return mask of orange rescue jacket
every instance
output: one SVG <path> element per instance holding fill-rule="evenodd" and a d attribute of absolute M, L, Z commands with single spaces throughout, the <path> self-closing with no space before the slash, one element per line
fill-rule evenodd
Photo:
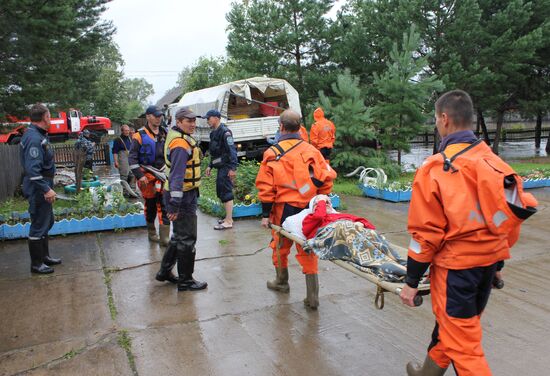
<path fill-rule="evenodd" d="M 411 203 L 409 209 L 408 230 L 412 237 L 408 252 L 408 256 L 419 262 L 430 263 L 449 269 L 462 269 L 490 265 L 496 262 L 510 257 L 509 249 L 518 238 L 520 220 L 504 209 L 500 210 L 504 206 L 508 207 L 504 191 L 503 177 L 516 173 L 509 166 L 493 153 L 485 142 L 473 144 L 452 144 L 445 149 L 444 153 L 450 163 L 446 163 L 441 153 L 429 157 L 417 171 L 413 183 Z M 514 174 L 517 190 L 516 204 L 520 207 L 535 210 L 537 203 L 533 196 L 523 192 L 521 178 Z"/>
<path fill-rule="evenodd" d="M 293 138 L 283 140 L 265 151 L 256 180 L 256 186 L 258 190 L 258 197 L 262 203 L 286 203 L 298 207 L 306 207 L 311 199 L 318 194 L 327 194 L 331 192 L 336 173 L 327 163 L 319 151 L 309 144 L 298 139 Z"/>
<path fill-rule="evenodd" d="M 310 132 L 310 142 L 314 147 L 318 149 L 327 148 L 333 148 L 335 140 L 335 127 L 333 123 L 325 118 L 322 108 L 318 108 L 314 111 L 314 115 L 315 122 L 312 126 Z"/>

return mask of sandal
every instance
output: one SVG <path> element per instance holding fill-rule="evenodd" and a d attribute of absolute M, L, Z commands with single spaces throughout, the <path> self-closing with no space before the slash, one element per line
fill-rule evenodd
<path fill-rule="evenodd" d="M 215 226 L 214 227 L 215 230 L 224 230 L 231 229 L 234 227 L 231 225 L 227 226 L 226 224 L 225 226 L 223 222 Z"/>

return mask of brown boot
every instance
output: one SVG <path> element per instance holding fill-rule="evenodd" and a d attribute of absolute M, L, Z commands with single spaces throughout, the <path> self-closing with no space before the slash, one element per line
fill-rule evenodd
<path fill-rule="evenodd" d="M 305 274 L 306 282 L 306 297 L 304 300 L 304 304 L 307 308 L 315 310 L 318 308 L 319 304 L 318 292 L 319 292 L 318 274 Z"/>
<path fill-rule="evenodd" d="M 159 242 L 159 238 L 157 234 L 154 222 L 152 223 L 147 223 L 148 237 L 149 241 L 154 242 Z"/>
<path fill-rule="evenodd" d="M 160 245 L 163 246 L 168 246 L 170 239 L 170 226 L 169 224 L 167 225 L 159 225 L 159 231 Z"/>
<path fill-rule="evenodd" d="M 441 368 L 427 355 L 424 364 L 422 365 L 416 361 L 408 363 L 406 368 L 408 376 L 443 376 L 447 369 L 445 368 Z"/>
<path fill-rule="evenodd" d="M 287 293 L 289 292 L 289 286 L 288 281 L 289 277 L 287 268 L 276 268 L 276 279 L 273 281 L 268 281 L 267 284 L 267 288 L 276 291 Z"/>

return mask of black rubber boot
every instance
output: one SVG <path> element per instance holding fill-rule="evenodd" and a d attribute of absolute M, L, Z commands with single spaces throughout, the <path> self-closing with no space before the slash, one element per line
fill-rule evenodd
<path fill-rule="evenodd" d="M 276 279 L 272 281 L 267 281 L 267 287 L 268 289 L 280 292 L 287 293 L 289 292 L 289 288 L 288 279 L 289 279 L 288 268 L 275 268 L 276 272 Z"/>
<path fill-rule="evenodd" d="M 43 263 L 43 243 L 42 239 L 37 239 L 33 240 L 29 239 L 28 242 L 29 249 L 31 260 L 31 272 L 39 274 L 46 274 L 53 273 L 54 269 L 48 266 Z"/>
<path fill-rule="evenodd" d="M 304 304 L 307 308 L 315 310 L 318 308 L 319 304 L 318 292 L 319 292 L 318 274 L 305 274 L 306 284 L 306 297 L 304 300 Z"/>
<path fill-rule="evenodd" d="M 417 362 L 409 362 L 406 368 L 408 376 L 443 376 L 447 369 L 439 367 L 429 356 L 427 356 L 423 365 Z"/>
<path fill-rule="evenodd" d="M 48 265 L 48 266 L 61 264 L 63 259 L 59 258 L 54 258 L 50 257 L 49 250 L 49 237 L 47 236 L 43 238 L 42 237 L 43 246 L 44 260 L 44 264 Z"/>
<path fill-rule="evenodd" d="M 192 291 L 205 289 L 208 283 L 195 280 L 192 275 L 194 270 L 194 265 L 196 250 L 193 248 L 185 247 L 185 249 L 178 253 L 178 260 L 177 265 L 179 278 L 178 279 L 178 283 L 177 285 L 178 291 Z"/>
<path fill-rule="evenodd" d="M 160 269 L 156 275 L 155 280 L 162 282 L 167 281 L 171 283 L 178 284 L 178 278 L 171 272 L 176 262 L 177 248 L 175 244 L 170 243 L 164 254 L 161 262 Z"/>

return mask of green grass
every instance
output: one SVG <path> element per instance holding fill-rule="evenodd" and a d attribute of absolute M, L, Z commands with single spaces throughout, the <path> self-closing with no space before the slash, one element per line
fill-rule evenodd
<path fill-rule="evenodd" d="M 343 178 L 339 178 L 335 181 L 332 192 L 339 195 L 362 196 L 362 192 L 358 185 L 358 179 Z"/>
<path fill-rule="evenodd" d="M 17 196 L 0 203 L 0 215 L 7 215 L 13 212 L 26 212 L 28 209 L 28 202 L 23 196 Z M 58 209 L 71 208 L 75 206 L 77 202 L 57 199 L 54 204 L 54 209 Z M 56 192 L 63 194 L 63 189 L 56 189 Z"/>
<path fill-rule="evenodd" d="M 137 375 L 137 369 L 135 363 L 135 358 L 131 350 L 131 339 L 127 331 L 125 330 L 120 330 L 118 334 L 118 336 L 117 340 L 119 345 L 125 352 L 127 356 L 129 365 L 134 375 Z"/>
<path fill-rule="evenodd" d="M 523 173 L 534 170 L 538 170 L 542 169 L 546 170 L 550 169 L 550 163 L 546 163 L 526 162 L 514 162 L 510 163 L 511 167 L 519 174 L 521 175 Z"/>

